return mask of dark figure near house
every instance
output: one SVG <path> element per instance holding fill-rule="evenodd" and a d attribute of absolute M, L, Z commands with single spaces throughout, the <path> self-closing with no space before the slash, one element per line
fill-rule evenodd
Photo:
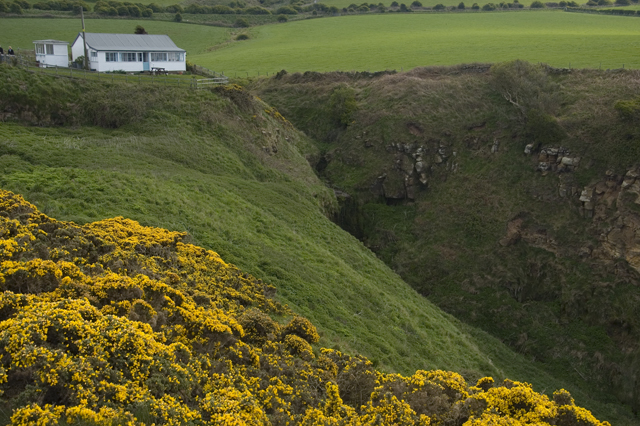
<path fill-rule="evenodd" d="M 14 51 L 10 45 L 7 51 L 8 56 L 9 55 L 13 55 L 15 54 Z"/>
<path fill-rule="evenodd" d="M 4 53 L 4 51 L 2 47 L 0 45 L 0 55 L 3 55 Z"/>

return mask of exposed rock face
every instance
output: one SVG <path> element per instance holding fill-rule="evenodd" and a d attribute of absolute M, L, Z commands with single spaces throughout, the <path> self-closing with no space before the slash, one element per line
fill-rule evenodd
<path fill-rule="evenodd" d="M 576 170 L 580 163 L 581 158 L 576 156 L 572 156 L 569 150 L 563 147 L 542 147 L 538 156 L 538 163 L 537 170 L 538 170 L 544 173 L 550 171 L 561 173 L 562 172 L 571 172 Z M 531 154 L 533 151 L 533 144 L 530 144 L 525 147 L 525 154 Z"/>
<path fill-rule="evenodd" d="M 422 144 L 390 143 L 385 149 L 387 153 L 393 155 L 393 163 L 377 177 L 370 187 L 371 192 L 375 195 L 384 197 L 390 203 L 396 203 L 404 201 L 413 201 L 420 190 L 428 186 L 429 178 L 433 173 L 435 167 L 447 172 L 457 172 L 458 164 L 451 160 L 456 157 L 456 152 L 452 151 L 450 146 L 441 140 L 431 140 Z M 420 135 L 423 130 L 410 123 L 407 127 L 412 134 Z"/>
<path fill-rule="evenodd" d="M 640 168 L 634 168 L 619 176 L 611 171 L 607 171 L 603 180 L 582 188 L 576 186 L 568 174 L 559 175 L 558 195 L 564 198 L 572 199 L 579 203 L 579 212 L 584 218 L 592 219 L 601 231 L 600 244 L 596 247 L 582 247 L 579 256 L 609 263 L 618 260 L 626 260 L 633 269 L 640 272 Z M 539 158 L 538 170 L 553 170 L 552 165 L 556 165 L 555 171 L 560 171 L 559 166 L 563 164 L 568 168 L 564 171 L 574 170 L 580 161 L 578 157 L 571 157 L 565 149 L 545 148 Z M 507 224 L 507 232 L 499 244 L 506 246 L 513 244 L 522 239 L 531 244 L 531 237 L 523 227 L 522 220 L 516 218 Z M 610 224 L 603 229 L 602 224 Z M 549 246 L 548 242 L 542 245 Z"/>

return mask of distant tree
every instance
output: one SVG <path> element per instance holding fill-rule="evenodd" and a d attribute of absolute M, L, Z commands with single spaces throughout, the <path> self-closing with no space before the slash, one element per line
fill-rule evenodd
<path fill-rule="evenodd" d="M 444 10 L 446 7 L 442 4 L 437 4 L 432 8 L 435 10 Z"/>
<path fill-rule="evenodd" d="M 329 6 L 329 10 L 328 8 L 329 13 L 334 15 L 339 13 L 339 8 L 336 6 Z"/>
<path fill-rule="evenodd" d="M 535 8 L 544 8 L 546 7 L 544 3 L 543 4 L 540 0 L 536 0 L 531 3 L 530 8 L 534 9 Z"/>
<path fill-rule="evenodd" d="M 277 22 L 283 23 L 288 21 L 288 19 L 286 15 L 279 15 L 277 19 L 279 21 Z"/>
<path fill-rule="evenodd" d="M 400 5 L 400 11 L 403 12 L 407 12 L 411 10 L 406 6 L 407 5 L 403 3 L 401 4 Z"/>
<path fill-rule="evenodd" d="M 178 4 L 173 4 L 175 5 L 170 5 L 165 8 L 166 12 L 171 13 L 183 13 L 184 11 L 182 7 Z"/>
<path fill-rule="evenodd" d="M 152 9 L 154 13 L 160 13 L 164 12 L 164 8 L 155 3 L 151 3 L 146 6 L 151 9 Z"/>
<path fill-rule="evenodd" d="M 457 9 L 463 10 L 466 9 L 465 4 L 462 2 L 460 2 L 457 7 Z"/>
<path fill-rule="evenodd" d="M 9 7 L 4 1 L 0 0 L 0 13 L 5 13 L 9 11 Z"/>
<path fill-rule="evenodd" d="M 474 3 L 471 8 L 473 10 L 479 10 L 480 8 L 478 4 L 479 3 Z"/>
<path fill-rule="evenodd" d="M 615 4 L 621 6 L 627 6 L 631 4 L 630 0 L 615 0 Z"/>
<path fill-rule="evenodd" d="M 397 1 L 393 1 L 390 6 L 393 7 L 399 7 L 399 5 Z"/>
<path fill-rule="evenodd" d="M 239 18 L 235 21 L 234 26 L 234 27 L 241 28 L 246 28 L 250 26 L 249 22 L 244 18 Z"/>
<path fill-rule="evenodd" d="M 418 8 L 422 7 L 422 3 L 420 1 L 416 0 L 415 0 L 411 3 L 411 7 L 414 8 Z"/>
<path fill-rule="evenodd" d="M 298 12 L 293 8 L 289 6 L 283 6 L 279 8 L 278 8 L 276 12 L 277 14 L 296 15 Z"/>
<path fill-rule="evenodd" d="M 176 13 L 173 20 L 176 22 L 182 22 L 182 17 L 181 13 Z"/>
<path fill-rule="evenodd" d="M 492 11 L 496 9 L 496 5 L 493 3 L 488 3 L 484 5 L 483 4 L 482 10 L 488 11 Z"/>
<path fill-rule="evenodd" d="M 21 6 L 17 3 L 14 2 L 9 4 L 9 12 L 15 14 L 23 14 L 23 10 Z"/>
<path fill-rule="evenodd" d="M 140 26 L 142 25 L 138 25 L 135 27 L 134 34 L 144 35 L 142 34 L 148 34 L 144 27 Z"/>

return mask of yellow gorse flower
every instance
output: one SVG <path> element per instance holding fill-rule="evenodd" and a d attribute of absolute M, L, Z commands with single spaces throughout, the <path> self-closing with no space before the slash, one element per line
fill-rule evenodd
<path fill-rule="evenodd" d="M 186 234 L 145 226 L 124 218 L 109 219 L 81 226 L 48 218 L 19 196 L 0 190 L 0 393 L 12 409 L 12 425 L 55 425 L 62 422 L 80 425 L 297 425 L 317 426 L 432 425 L 462 424 L 468 426 L 570 425 L 607 426 L 576 405 L 568 392 L 560 389 L 551 399 L 534 391 L 530 384 L 507 381 L 497 386 L 491 378 L 483 378 L 470 387 L 458 373 L 421 370 L 410 376 L 380 373 L 368 359 L 329 349 L 313 350 L 320 337 L 313 323 L 271 299 L 276 289 L 226 263 L 215 252 L 188 244 Z M 241 90 L 231 86 L 223 89 L 232 94 Z M 276 110 L 267 112 L 277 119 L 281 119 Z"/>

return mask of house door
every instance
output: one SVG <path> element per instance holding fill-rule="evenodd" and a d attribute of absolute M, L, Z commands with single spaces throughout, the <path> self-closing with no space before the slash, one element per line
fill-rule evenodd
<path fill-rule="evenodd" d="M 143 55 L 143 70 L 145 71 L 149 71 L 150 69 L 149 57 L 149 53 L 147 52 L 145 52 L 141 55 Z"/>

